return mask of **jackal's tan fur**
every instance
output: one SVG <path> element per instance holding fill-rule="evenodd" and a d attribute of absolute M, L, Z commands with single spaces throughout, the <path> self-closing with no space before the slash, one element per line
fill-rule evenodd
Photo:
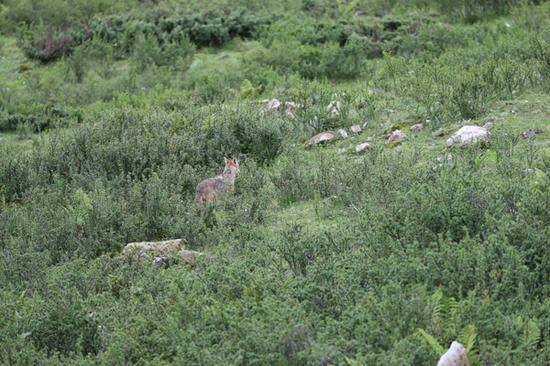
<path fill-rule="evenodd" d="M 232 191 L 234 187 L 235 178 L 239 172 L 239 164 L 236 160 L 224 158 L 225 164 L 225 168 L 222 174 L 215 177 L 204 180 L 196 186 L 196 191 L 195 202 L 199 207 L 203 205 L 207 202 L 214 202 L 226 193 Z"/>

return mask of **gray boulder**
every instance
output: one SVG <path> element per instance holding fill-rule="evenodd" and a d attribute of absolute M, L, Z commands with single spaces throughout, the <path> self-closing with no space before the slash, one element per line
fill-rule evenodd
<path fill-rule="evenodd" d="M 341 139 L 343 140 L 347 138 L 348 136 L 347 132 L 343 129 L 338 129 L 337 132 L 340 138 Z"/>
<path fill-rule="evenodd" d="M 397 129 L 397 130 L 392 131 L 388 137 L 387 142 L 388 143 L 399 143 L 405 140 L 406 136 L 401 130 Z"/>
<path fill-rule="evenodd" d="M 281 105 L 281 103 L 278 99 L 274 98 L 275 99 L 267 100 L 263 100 L 265 110 L 278 110 Z"/>
<path fill-rule="evenodd" d="M 460 146 L 464 146 L 478 142 L 488 141 L 489 137 L 489 133 L 487 129 L 483 127 L 472 125 L 468 125 L 462 127 L 449 138 L 446 143 L 449 148 L 456 143 L 460 143 Z"/>
<path fill-rule="evenodd" d="M 366 152 L 372 146 L 367 142 L 365 142 L 360 144 L 355 147 L 355 152 L 359 154 L 362 154 Z"/>
<path fill-rule="evenodd" d="M 310 138 L 307 143 L 307 147 L 318 144 L 326 142 L 333 140 L 335 136 L 333 132 L 327 131 L 318 134 Z"/>

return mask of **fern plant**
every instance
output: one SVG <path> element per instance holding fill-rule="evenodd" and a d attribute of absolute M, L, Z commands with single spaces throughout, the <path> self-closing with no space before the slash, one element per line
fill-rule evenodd
<path fill-rule="evenodd" d="M 466 349 L 469 361 L 472 366 L 480 364 L 477 355 L 478 351 L 476 345 L 476 340 L 477 334 L 475 325 L 470 324 L 463 328 L 461 332 L 457 332 L 457 326 L 456 326 L 459 307 L 458 303 L 454 297 L 445 296 L 439 288 L 432 296 L 432 300 L 434 305 L 432 311 L 432 320 L 436 333 L 439 337 L 433 335 L 421 328 L 417 328 L 416 333 L 418 336 L 428 347 L 434 354 L 441 355 L 446 352 L 446 347 L 442 346 L 441 343 L 446 344 L 452 340 L 457 339 Z"/>

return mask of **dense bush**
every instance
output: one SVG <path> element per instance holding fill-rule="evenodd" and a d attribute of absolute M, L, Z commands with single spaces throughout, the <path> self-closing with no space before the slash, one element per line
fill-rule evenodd
<path fill-rule="evenodd" d="M 35 59 L 43 63 L 50 62 L 70 53 L 73 50 L 74 46 L 72 39 L 67 33 L 61 32 L 54 32 L 51 28 L 44 33 L 45 34 L 26 35 L 25 39 L 20 39 L 20 46 L 23 50 L 26 56 L 31 59 Z"/>
<path fill-rule="evenodd" d="M 21 46 L 28 58 L 39 60 L 44 63 L 57 59 L 72 52 L 74 48 L 94 37 L 114 45 L 119 58 L 125 57 L 134 50 L 140 51 L 144 44 L 142 39 L 145 38 L 150 44 L 146 49 L 146 53 L 161 52 L 152 50 L 155 47 L 172 56 L 174 52 L 188 53 L 190 46 L 185 44 L 190 41 L 198 47 L 214 46 L 219 47 L 235 37 L 246 38 L 252 38 L 260 27 L 270 22 L 270 18 L 252 15 L 243 10 L 236 10 L 227 15 L 209 12 L 196 16 L 172 15 L 165 12 L 156 12 L 146 13 L 143 17 L 128 15 L 121 16 L 115 15 L 93 18 L 79 25 L 75 25 L 68 30 L 61 28 L 54 28 L 50 25 L 28 31 L 25 37 L 21 39 Z M 154 60 L 158 66 L 160 60 Z M 63 29 L 57 32 L 53 29 Z"/>
<path fill-rule="evenodd" d="M 199 15 L 175 15 L 163 12 L 154 12 L 145 15 L 143 19 L 126 16 L 113 16 L 94 20 L 91 24 L 91 29 L 95 35 L 106 41 L 116 43 L 123 49 L 128 50 L 133 46 L 134 39 L 140 34 L 156 36 L 161 44 L 163 37 L 169 40 L 179 39 L 183 37 L 188 37 L 192 43 L 199 47 L 212 46 L 220 46 L 235 37 L 250 38 L 255 35 L 256 30 L 261 26 L 269 23 L 270 18 L 257 16 L 250 14 L 244 10 L 235 10 L 228 14 L 222 14 L 209 11 Z"/>
<path fill-rule="evenodd" d="M 18 304 L 20 320 L 6 323 L 2 329 L 4 349 L 3 361 L 20 359 L 13 351 L 25 347 L 27 357 L 38 359 L 54 354 L 66 360 L 81 354 L 109 362 L 136 362 L 147 359 L 206 363 L 225 360 L 286 363 L 356 360 L 363 363 L 399 362 L 424 364 L 437 359 L 415 331 L 421 327 L 443 343 L 452 341 L 474 323 L 479 357 L 487 361 L 499 356 L 511 363 L 543 361 L 545 299 L 548 295 L 545 190 L 533 190 L 525 181 L 527 144 L 497 139 L 491 150 L 505 163 L 491 168 L 476 163 L 483 150 L 457 151 L 453 161 L 438 167 L 434 155 L 379 149 L 366 159 L 351 160 L 321 151 L 311 153 L 301 160 L 299 149 L 290 147 L 275 169 L 273 178 L 265 175 L 252 163 L 244 163 L 238 191 L 220 207 L 199 214 L 191 205 L 192 191 L 206 160 L 197 151 L 218 152 L 216 135 L 229 133 L 222 124 L 200 139 L 210 146 L 199 148 L 201 142 L 187 138 L 181 128 L 194 126 L 191 119 L 165 123 L 162 129 L 149 129 L 170 115 L 161 113 L 144 123 L 128 112 L 118 112 L 94 127 L 46 141 L 27 157 L 2 157 L 2 181 L 21 185 L 22 205 L 2 204 L 2 250 L 10 255 L 2 257 L 3 319 L 11 319 L 10 306 Z M 126 241 L 178 236 L 184 238 L 194 247 L 215 254 L 193 269 L 182 264 L 160 272 L 101 254 L 115 255 Z M 290 187 L 295 187 L 294 197 L 306 203 L 273 212 L 273 202 L 287 200 Z M 227 115 L 229 128 L 244 114 Z M 535 165 L 544 168 L 542 155 L 532 156 Z M 15 296 L 14 292 L 26 288 L 33 294 Z M 16 176 L 19 169 L 27 169 L 28 177 Z M 287 226 L 275 225 L 283 219 Z"/>

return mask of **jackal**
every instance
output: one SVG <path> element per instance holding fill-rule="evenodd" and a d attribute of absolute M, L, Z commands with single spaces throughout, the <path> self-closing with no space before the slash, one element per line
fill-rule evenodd
<path fill-rule="evenodd" d="M 214 202 L 227 192 L 233 191 L 235 179 L 240 170 L 238 161 L 236 160 L 224 158 L 225 164 L 225 168 L 222 174 L 215 177 L 206 179 L 197 185 L 196 190 L 195 202 L 198 207 L 202 206 L 206 202 Z"/>

